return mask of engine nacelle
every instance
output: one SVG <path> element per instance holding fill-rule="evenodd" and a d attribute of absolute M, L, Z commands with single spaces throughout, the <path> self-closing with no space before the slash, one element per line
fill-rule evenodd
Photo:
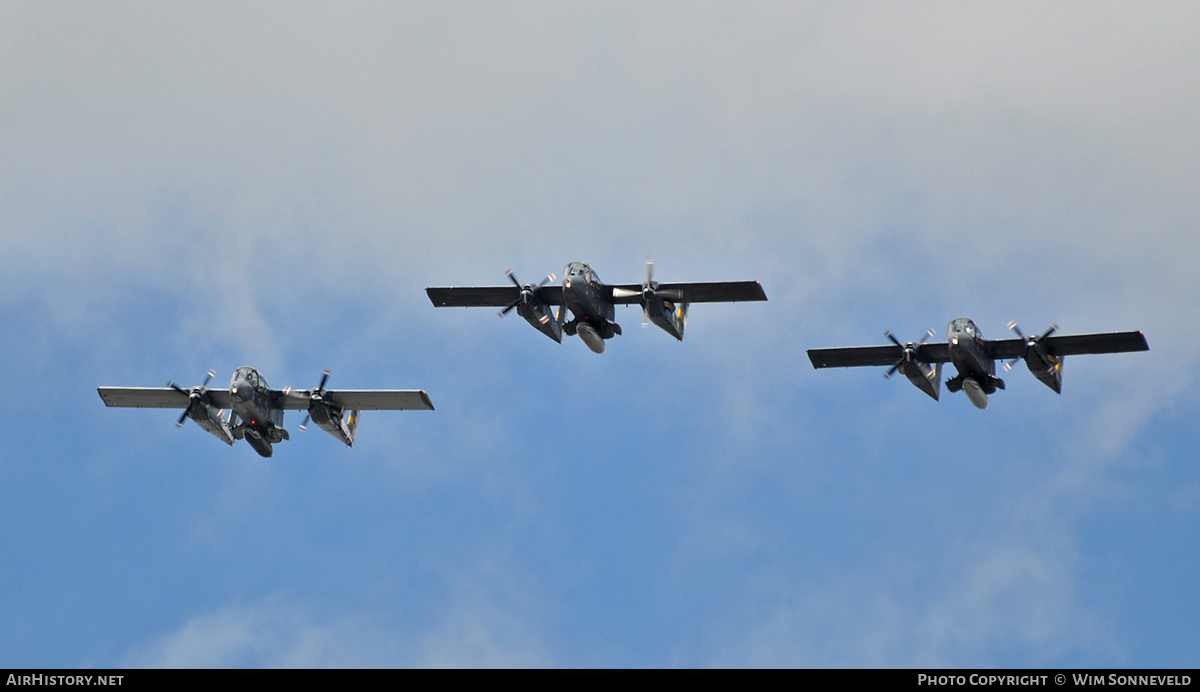
<path fill-rule="evenodd" d="M 1028 336 L 1024 335 L 1014 322 L 1009 323 L 1009 328 L 1017 334 L 1025 343 L 1023 358 L 1030 372 L 1040 381 L 1045 384 L 1057 393 L 1061 393 L 1062 373 L 1062 357 L 1047 352 L 1045 341 L 1058 329 L 1058 325 L 1053 325 L 1039 336 L 1032 335 Z M 1005 370 L 1010 369 L 1010 364 L 1005 364 Z"/>
<path fill-rule="evenodd" d="M 914 358 L 904 361 L 898 368 L 909 380 L 913 384 L 935 400 L 939 400 L 941 380 L 941 373 L 942 363 L 937 363 L 931 367 L 929 363 Z"/>
<path fill-rule="evenodd" d="M 1039 344 L 1026 350 L 1024 359 L 1030 372 L 1040 381 L 1056 392 L 1061 394 L 1062 378 L 1062 357 L 1045 353 L 1043 347 Z"/>
<path fill-rule="evenodd" d="M 203 429 L 230 445 L 234 445 L 234 437 L 231 424 L 221 418 L 221 410 L 198 397 L 193 397 L 189 403 L 187 415 Z M 234 416 L 231 411 L 230 418 Z"/>
<path fill-rule="evenodd" d="M 644 311 L 649 320 L 659 327 L 682 342 L 685 329 L 689 304 L 684 302 L 678 304 L 655 295 L 650 297 L 644 305 Z"/>
<path fill-rule="evenodd" d="M 308 411 L 311 418 L 321 429 L 340 440 L 349 447 L 354 443 L 360 411 L 350 410 L 347 415 L 342 409 L 319 400 L 315 400 L 310 403 Z"/>
<path fill-rule="evenodd" d="M 552 307 L 545 302 L 537 291 L 523 291 L 521 301 L 517 307 L 517 311 L 531 326 L 559 343 L 562 341 L 563 331 L 561 323 L 554 319 L 554 313 Z M 567 310 L 564 306 L 562 310 Z"/>

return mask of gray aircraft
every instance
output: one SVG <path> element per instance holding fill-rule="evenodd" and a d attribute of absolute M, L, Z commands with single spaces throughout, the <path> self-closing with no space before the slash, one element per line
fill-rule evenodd
<path fill-rule="evenodd" d="M 1013 321 L 1008 326 L 1019 338 L 986 340 L 971 319 L 957 318 L 948 325 L 948 343 L 924 343 L 934 332 L 930 329 L 920 341 L 901 344 L 889 331 L 884 334 L 893 344 L 877 346 L 809 349 L 808 354 L 814 368 L 868 366 L 891 366 L 885 374 L 888 378 L 898 370 L 916 386 L 934 399 L 938 400 L 942 363 L 952 362 L 959 374 L 945 382 L 949 392 L 964 391 L 973 405 L 980 409 L 987 409 L 989 395 L 1005 387 L 1004 381 L 995 375 L 995 360 L 1010 359 L 1003 365 L 1008 371 L 1018 359 L 1023 359 L 1034 376 L 1057 393 L 1061 393 L 1063 357 L 1070 355 L 1147 351 L 1148 345 L 1142 332 L 1136 331 L 1060 336 L 1052 336 L 1058 327 L 1054 325 L 1040 335 L 1025 336 Z"/>
<path fill-rule="evenodd" d="M 325 370 L 317 389 L 271 389 L 259 372 L 250 366 L 235 369 L 228 390 L 206 388 L 215 372 L 211 371 L 200 386 L 184 389 L 171 382 L 164 388 L 98 387 L 99 395 L 108 407 L 162 408 L 185 409 L 175 425 L 180 428 L 188 417 L 202 428 L 230 445 L 244 438 L 261 457 L 271 457 L 274 445 L 290 438 L 283 426 L 285 410 L 308 410 L 300 429 L 305 430 L 310 419 L 321 428 L 349 446 L 353 446 L 361 410 L 434 410 L 425 390 L 327 390 L 325 385 L 330 373 Z"/>
<path fill-rule="evenodd" d="M 653 261 L 646 262 L 646 280 L 641 284 L 605 285 L 587 263 L 575 261 L 565 267 L 562 285 L 554 285 L 555 277 L 552 273 L 538 284 L 520 283 L 510 269 L 506 273 L 513 286 L 479 287 L 432 287 L 425 289 L 434 307 L 501 307 L 501 318 L 514 309 L 536 329 L 561 344 L 563 335 L 578 335 L 593 352 L 605 352 L 605 341 L 622 333 L 621 326 L 615 322 L 615 305 L 642 304 L 644 326 L 651 322 L 679 340 L 683 339 L 689 304 L 700 302 L 767 301 L 762 285 L 756 281 L 685 283 L 660 283 L 653 281 Z M 559 306 L 557 318 L 551 306 Z"/>

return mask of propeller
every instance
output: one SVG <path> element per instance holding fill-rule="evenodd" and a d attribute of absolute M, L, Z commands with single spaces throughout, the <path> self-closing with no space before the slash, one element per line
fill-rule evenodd
<path fill-rule="evenodd" d="M 325 385 L 331 373 L 329 369 L 324 369 L 318 387 L 309 395 L 310 401 L 322 401 L 326 392 Z M 305 418 L 298 430 L 305 431 L 311 418 L 311 414 L 306 412 Z M 285 394 L 290 393 L 290 387 L 285 392 Z"/>
<path fill-rule="evenodd" d="M 188 415 L 191 405 L 192 400 L 204 401 L 207 385 L 215 375 L 215 371 L 210 370 L 201 385 L 189 389 L 185 389 L 177 385 L 172 381 L 167 382 L 167 386 L 189 397 L 189 402 L 183 413 L 176 423 L 176 427 L 181 428 Z"/>
<path fill-rule="evenodd" d="M 917 354 L 921 345 L 928 339 L 934 335 L 934 331 L 930 329 L 926 333 L 918 342 L 909 342 L 902 344 L 898 341 L 890 331 L 885 331 L 885 337 L 901 348 L 903 351 L 902 357 L 884 374 L 885 378 L 889 378 L 905 363 L 912 360 L 913 356 Z"/>
<path fill-rule="evenodd" d="M 539 283 L 536 286 L 532 284 L 521 284 L 517 279 L 511 269 L 506 271 L 506 275 L 520 291 L 518 299 L 501 310 L 498 314 L 502 318 L 513 309 L 523 302 L 527 303 L 532 295 L 548 283 L 557 279 L 553 273 L 549 274 Z"/>
<path fill-rule="evenodd" d="M 647 327 L 649 323 L 648 306 L 650 299 L 654 296 L 657 285 L 652 279 L 653 275 L 654 264 L 654 260 L 646 260 L 646 279 L 643 285 L 642 292 L 642 297 L 643 313 L 641 327 Z"/>
<path fill-rule="evenodd" d="M 613 289 L 613 298 L 624 298 L 639 297 L 643 308 L 643 314 L 642 327 L 648 326 L 649 322 L 648 306 L 657 297 L 665 300 L 677 302 L 683 301 L 683 295 L 677 290 L 659 288 L 660 284 L 653 279 L 654 260 L 646 260 L 646 278 L 639 291 L 617 287 Z"/>
<path fill-rule="evenodd" d="M 1035 348 L 1037 344 L 1045 339 L 1058 330 L 1058 324 L 1052 324 L 1044 333 L 1039 336 L 1027 336 L 1022 333 L 1015 321 L 1011 321 L 1007 326 L 1025 342 L 1025 349 L 1027 353 L 1030 348 Z M 1005 371 L 1011 371 L 1013 366 L 1021 357 L 1017 357 L 1005 362 L 1004 367 Z"/>

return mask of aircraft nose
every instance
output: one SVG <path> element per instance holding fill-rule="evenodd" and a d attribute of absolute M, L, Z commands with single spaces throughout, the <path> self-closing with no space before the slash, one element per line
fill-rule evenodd
<path fill-rule="evenodd" d="M 251 388 L 247 382 L 240 381 L 233 384 L 230 389 L 231 395 L 244 400 L 250 398 Z"/>

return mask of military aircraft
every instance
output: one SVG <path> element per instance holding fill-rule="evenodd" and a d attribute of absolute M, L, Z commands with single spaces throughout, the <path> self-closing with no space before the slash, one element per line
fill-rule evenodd
<path fill-rule="evenodd" d="M 290 438 L 283 426 L 284 410 L 308 410 L 300 429 L 305 430 L 310 419 L 321 428 L 349 446 L 353 445 L 361 410 L 434 410 L 425 390 L 329 390 L 324 386 L 331 372 L 324 371 L 318 387 L 312 390 L 295 389 L 273 390 L 255 368 L 241 367 L 234 371 L 228 391 L 206 387 L 216 372 L 210 371 L 201 385 L 186 390 L 170 381 L 165 388 L 98 387 L 99 395 L 108 407 L 161 408 L 185 409 L 175 425 L 181 428 L 186 418 L 191 418 L 205 430 L 230 445 L 244 438 L 261 457 L 272 457 L 273 445 Z M 221 416 L 224 409 L 229 409 L 228 416 Z"/>
<path fill-rule="evenodd" d="M 889 377 L 899 369 L 915 386 L 938 401 L 942 363 L 952 362 L 959 374 L 945 382 L 949 392 L 964 391 L 973 405 L 980 409 L 987 409 L 989 395 L 1005 387 L 1004 381 L 995 375 L 995 360 L 1010 359 L 1003 365 L 1008 371 L 1018 359 L 1023 359 L 1034 376 L 1057 393 L 1061 393 L 1063 357 L 1070 355 L 1147 351 L 1148 345 L 1142 332 L 1136 331 L 1060 336 L 1052 336 L 1058 327 L 1052 326 L 1040 335 L 1025 336 L 1013 321 L 1008 326 L 1019 338 L 985 340 L 972 320 L 958 317 L 948 325 L 948 343 L 924 343 L 935 333 L 930 329 L 920 341 L 901 344 L 889 331 L 884 334 L 893 344 L 878 346 L 810 349 L 808 353 L 814 368 L 866 366 L 891 366 L 884 376 Z"/>
<path fill-rule="evenodd" d="M 690 303 L 711 302 L 766 301 L 765 292 L 758 281 L 685 283 L 660 283 L 653 281 L 653 261 L 646 261 L 646 280 L 641 284 L 605 285 L 590 265 L 575 260 L 566 266 L 561 286 L 550 284 L 557 279 L 552 273 L 538 284 L 520 283 L 510 269 L 506 273 L 513 286 L 479 287 L 432 287 L 425 289 L 434 307 L 501 307 L 499 314 L 502 318 L 514 309 L 536 329 L 561 344 L 563 335 L 578 335 L 593 352 L 604 353 L 606 340 L 622 333 L 621 326 L 615 322 L 614 305 L 642 304 L 644 326 L 651 322 L 682 341 Z M 550 306 L 559 306 L 556 318 Z M 568 309 L 574 317 L 569 319 Z"/>

